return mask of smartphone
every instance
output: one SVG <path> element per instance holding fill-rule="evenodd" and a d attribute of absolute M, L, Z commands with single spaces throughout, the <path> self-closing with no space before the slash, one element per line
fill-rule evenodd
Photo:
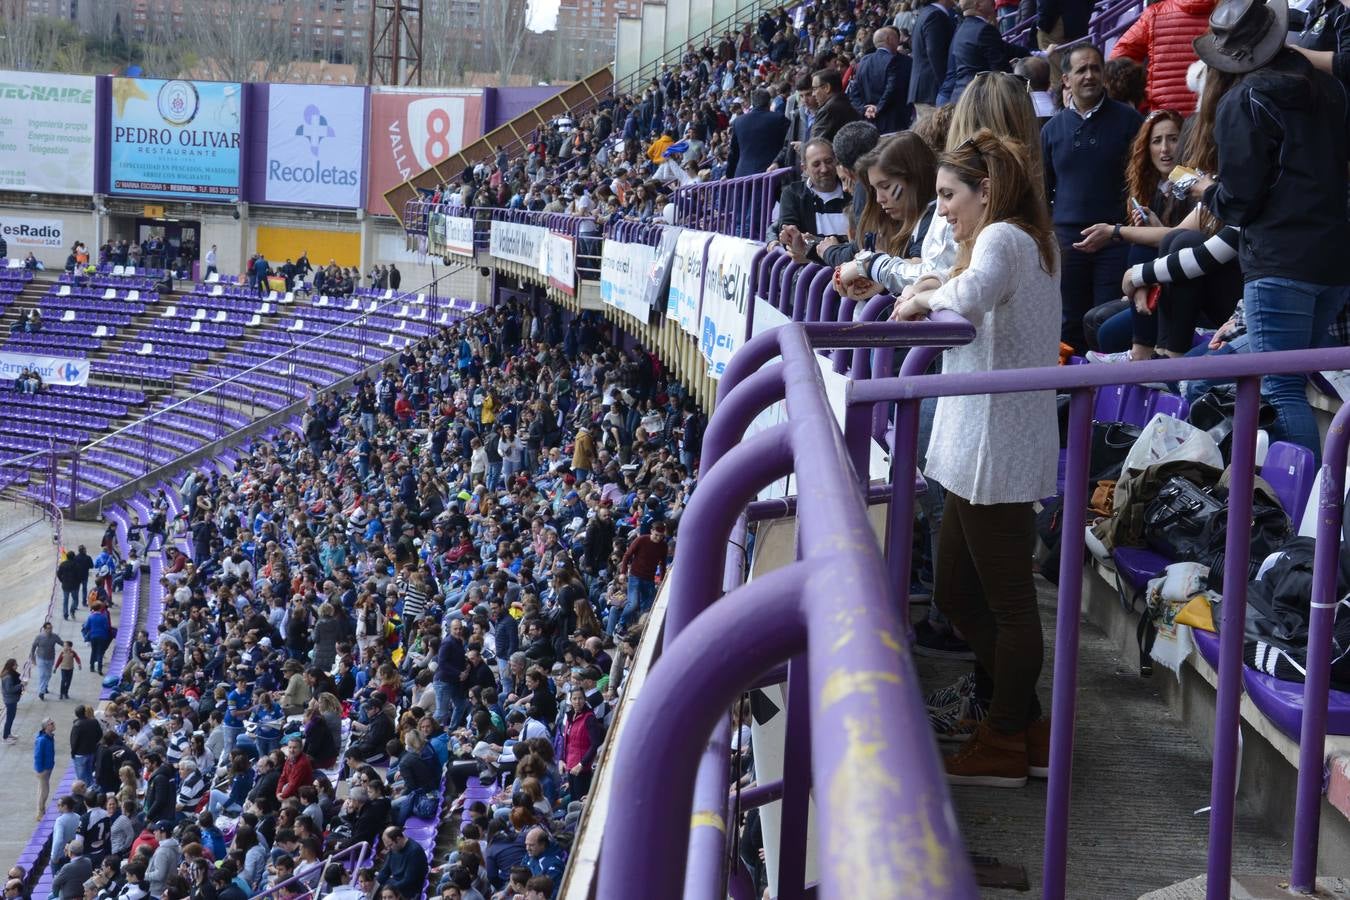
<path fill-rule="evenodd" d="M 1141 220 L 1146 223 L 1147 221 L 1147 213 L 1143 206 L 1132 196 L 1129 199 L 1131 210 L 1138 215 Z"/>

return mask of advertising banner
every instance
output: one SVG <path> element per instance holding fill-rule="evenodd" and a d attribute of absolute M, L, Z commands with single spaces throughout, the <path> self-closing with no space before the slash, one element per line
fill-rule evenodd
<path fill-rule="evenodd" d="M 753 263 L 762 246 L 748 240 L 716 235 L 709 244 L 702 291 L 700 346 L 702 354 L 709 363 L 709 377 L 720 378 L 733 353 L 746 338 L 750 278 Z"/>
<path fill-rule="evenodd" d="M 642 323 L 648 323 L 651 308 L 644 299 L 644 291 L 648 275 L 655 259 L 656 249 L 645 244 L 623 243 L 613 240 L 606 240 L 603 247 L 601 263 L 600 286 L 601 298 L 603 302 L 638 319 Z"/>
<path fill-rule="evenodd" d="M 667 306 L 667 295 L 671 279 L 672 262 L 678 241 L 685 229 L 668 225 L 662 232 L 661 240 L 655 250 L 652 264 L 648 272 L 643 293 L 643 302 L 654 311 L 664 313 Z"/>
<path fill-rule="evenodd" d="M 447 252 L 470 256 L 474 255 L 474 248 L 473 219 L 466 217 L 446 216 L 444 228 L 444 249 L 442 255 Z"/>
<path fill-rule="evenodd" d="M 693 336 L 700 335 L 700 306 L 703 284 L 704 258 L 708 243 L 714 235 L 708 232 L 685 230 L 679 237 L 672 262 L 666 316 L 679 324 L 684 331 Z"/>
<path fill-rule="evenodd" d="M 541 273 L 546 271 L 543 253 L 546 239 L 549 232 L 544 227 L 510 222 L 495 221 L 491 223 L 489 253 L 496 258 L 533 267 Z"/>
<path fill-rule="evenodd" d="M 0 352 L 0 379 L 15 379 L 27 369 L 36 370 L 45 385 L 72 386 L 83 386 L 87 384 L 90 370 L 89 360 L 84 358 L 74 358 L 54 357 L 11 352 Z"/>
<path fill-rule="evenodd" d="M 367 210 L 378 215 L 391 215 L 384 193 L 453 155 L 482 134 L 483 104 L 482 90 L 420 90 L 381 88 L 372 91 L 370 101 L 369 170 L 367 180 Z"/>
<path fill-rule="evenodd" d="M 272 84 L 268 91 L 268 125 L 266 159 L 265 198 L 267 202 L 349 208 L 360 207 L 363 201 L 362 153 L 365 135 L 365 88 L 325 85 Z"/>
<path fill-rule="evenodd" d="M 546 239 L 546 251 L 545 256 L 546 274 L 552 286 L 568 296 L 575 296 L 576 286 L 575 241 L 571 236 L 549 232 Z"/>
<path fill-rule="evenodd" d="M 446 217 L 443 213 L 433 212 L 428 215 L 427 224 L 426 246 L 429 253 L 436 255 L 444 255 L 446 251 L 445 245 L 446 235 Z"/>
<path fill-rule="evenodd" d="M 116 77 L 112 80 L 110 151 L 110 193 L 228 201 L 238 199 L 240 178 L 242 91 L 238 83 L 143 79 Z"/>
<path fill-rule="evenodd" d="M 92 194 L 94 186 L 95 78 L 88 76 L 2 71 L 0 75 L 0 156 L 0 190 L 18 190 L 60 194 Z"/>
<path fill-rule="evenodd" d="M 66 246 L 63 229 L 63 220 L 59 219 L 5 217 L 0 223 L 0 233 L 4 236 L 10 257 L 23 257 L 27 251 L 62 249 Z"/>

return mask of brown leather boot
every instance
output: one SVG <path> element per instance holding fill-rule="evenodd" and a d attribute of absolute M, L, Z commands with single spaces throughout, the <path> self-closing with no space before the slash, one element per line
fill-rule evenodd
<path fill-rule="evenodd" d="M 958 751 L 944 760 L 949 784 L 1008 788 L 1024 787 L 1029 777 L 1026 731 L 1011 735 L 1003 734 L 993 729 L 987 721 L 980 724 L 974 736 Z"/>

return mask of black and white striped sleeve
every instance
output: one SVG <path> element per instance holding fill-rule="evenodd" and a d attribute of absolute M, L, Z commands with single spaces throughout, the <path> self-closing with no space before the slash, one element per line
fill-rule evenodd
<path fill-rule="evenodd" d="M 1183 248 L 1172 253 L 1132 267 L 1130 273 L 1132 283 L 1137 287 L 1155 284 L 1164 284 L 1200 278 L 1237 258 L 1240 230 L 1234 226 L 1226 226 L 1199 246 Z"/>

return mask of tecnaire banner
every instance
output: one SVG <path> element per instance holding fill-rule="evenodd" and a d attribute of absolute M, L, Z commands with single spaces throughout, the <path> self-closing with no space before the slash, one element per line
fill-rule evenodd
<path fill-rule="evenodd" d="M 240 178 L 241 116 L 242 89 L 238 83 L 143 79 L 117 77 L 112 80 L 112 100 L 110 146 L 110 187 L 112 193 L 232 201 L 238 198 Z"/>
<path fill-rule="evenodd" d="M 95 81 L 94 77 L 43 73 L 0 71 L 0 189 L 31 191 L 60 194 L 91 194 L 94 186 Z"/>
<path fill-rule="evenodd" d="M 363 198 L 362 153 L 365 131 L 365 89 L 358 87 L 315 85 L 274 84 L 269 87 L 265 198 L 268 202 L 350 208 L 360 207 Z"/>

